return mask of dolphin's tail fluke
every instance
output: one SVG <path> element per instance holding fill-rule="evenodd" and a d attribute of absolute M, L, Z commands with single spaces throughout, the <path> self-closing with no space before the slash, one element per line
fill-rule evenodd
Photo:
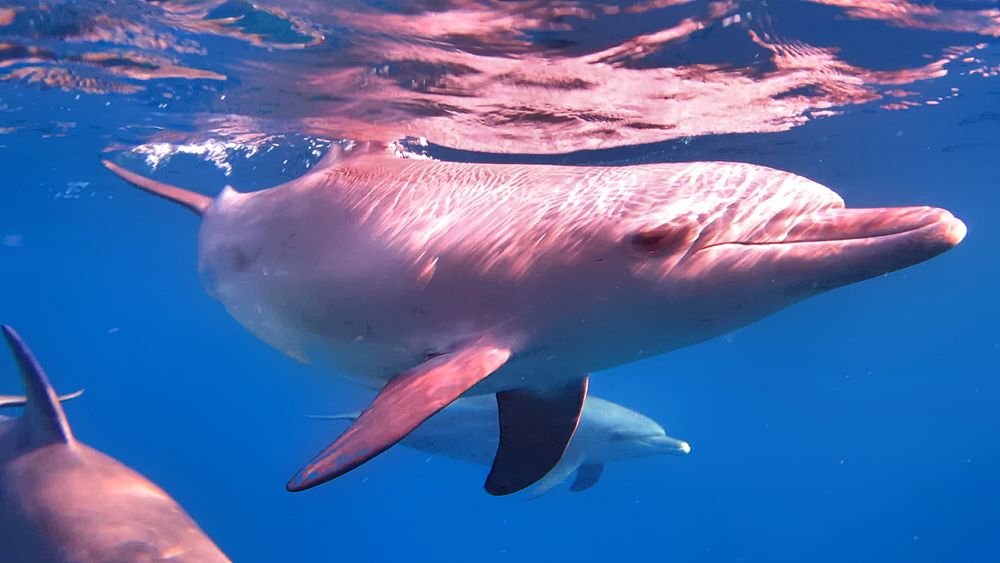
<path fill-rule="evenodd" d="M 108 160 L 102 160 L 103 165 L 127 182 L 148 192 L 186 207 L 199 215 L 203 215 L 207 209 L 212 205 L 213 199 L 205 195 L 157 181 L 126 170 Z"/>
<path fill-rule="evenodd" d="M 9 326 L 3 325 L 2 330 L 21 373 L 26 396 L 22 418 L 26 421 L 31 443 L 36 445 L 49 444 L 61 442 L 71 444 L 75 442 L 73 435 L 58 398 L 39 363 L 17 332 Z"/>

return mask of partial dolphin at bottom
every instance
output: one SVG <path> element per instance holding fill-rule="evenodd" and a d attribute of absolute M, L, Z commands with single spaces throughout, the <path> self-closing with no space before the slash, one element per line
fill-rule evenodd
<path fill-rule="evenodd" d="M 3 332 L 19 366 L 26 393 L 24 397 L 4 397 L 3 406 L 24 406 L 23 414 L 15 418 L 0 416 L 0 559 L 6 563 L 112 563 L 123 563 L 156 561 L 218 563 L 230 561 L 175 500 L 151 481 L 114 459 L 79 442 L 74 437 L 59 400 L 37 360 L 16 332 L 4 324 Z"/>

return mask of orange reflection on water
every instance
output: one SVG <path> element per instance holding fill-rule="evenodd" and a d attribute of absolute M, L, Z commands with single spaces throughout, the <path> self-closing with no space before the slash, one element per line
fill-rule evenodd
<path fill-rule="evenodd" d="M 807 1 L 842 8 L 847 16 L 862 19 L 869 19 L 885 21 L 900 27 L 944 31 L 955 31 L 995 36 L 1000 36 L 1000 9 L 967 10 L 941 9 L 931 5 L 923 5 L 904 0 L 805 0 Z"/>
<path fill-rule="evenodd" d="M 871 102 L 885 109 L 903 109 L 947 98 L 919 92 L 918 83 L 945 78 L 954 63 L 981 65 L 966 74 L 996 75 L 998 63 L 969 56 L 972 45 L 936 42 L 881 42 L 862 49 L 851 41 L 874 39 L 869 27 L 854 38 L 851 20 L 872 20 L 894 28 L 973 34 L 973 43 L 1000 34 L 1000 9 L 948 9 L 906 1 L 872 0 L 800 0 L 771 5 L 762 2 L 667 0 L 628 2 L 453 0 L 341 1 L 314 0 L 142 2 L 134 0 L 107 14 L 99 2 L 78 1 L 70 11 L 55 4 L 0 9 L 0 78 L 93 93 L 137 94 L 156 80 L 201 81 L 202 98 L 189 95 L 202 122 L 236 122 L 238 127 L 261 126 L 260 117 L 325 136 L 386 141 L 410 135 L 453 147 L 494 152 L 553 153 L 645 143 L 711 134 L 779 132 Z M 844 31 L 820 44 L 799 32 L 803 6 L 838 21 Z M 169 87 L 149 93 L 172 103 Z"/>
<path fill-rule="evenodd" d="M 351 48 L 352 58 L 371 64 L 329 69 L 286 77 L 315 98 L 334 101 L 302 119 L 314 133 L 356 138 L 385 140 L 405 136 L 421 136 L 440 144 L 490 152 L 551 153 L 643 143 L 708 134 L 778 132 L 800 125 L 813 118 L 838 114 L 838 109 L 884 98 L 881 86 L 902 85 L 944 77 L 955 53 L 940 54 L 929 63 L 910 68 L 877 71 L 853 65 L 840 57 L 837 49 L 784 40 L 742 24 L 754 16 L 740 15 L 738 2 L 711 2 L 701 16 L 689 16 L 660 30 L 631 37 L 614 46 L 580 54 L 530 46 L 519 30 L 548 28 L 539 12 L 514 2 L 516 9 L 488 2 L 461 2 L 456 11 L 433 11 L 414 16 L 338 12 L 338 18 L 367 30 L 379 29 L 377 36 L 358 38 Z M 768 54 L 767 63 L 750 66 L 698 63 L 655 67 L 644 63 L 666 47 L 693 41 L 698 32 L 732 26 L 745 36 L 745 45 L 758 47 Z M 517 43 L 520 48 L 494 55 L 487 47 Z M 485 20 L 500 23 L 483 26 L 476 36 L 473 23 Z M 263 74 L 281 71 L 263 64 L 257 69 Z M 498 12 L 492 19 L 482 15 L 487 7 Z M 467 48 L 450 47 L 449 37 Z M 426 42 L 415 39 L 424 29 Z"/>

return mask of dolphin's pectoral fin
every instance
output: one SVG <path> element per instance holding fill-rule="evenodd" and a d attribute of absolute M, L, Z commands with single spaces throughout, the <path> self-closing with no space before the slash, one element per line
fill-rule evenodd
<path fill-rule="evenodd" d="M 498 450 L 485 485 L 486 491 L 493 495 L 506 495 L 522 490 L 540 479 L 556 466 L 566 449 L 578 425 L 588 387 L 588 378 L 585 377 L 570 384 L 541 393 L 533 390 L 519 389 L 504 391 L 497 394 L 500 428 L 500 440 Z"/>
<path fill-rule="evenodd" d="M 25 406 L 28 400 L 27 396 L 0 395 L 0 408 L 21 407 Z M 84 393 L 83 388 L 79 390 L 68 394 L 60 395 L 58 398 L 60 402 L 74 399 L 80 396 Z"/>
<path fill-rule="evenodd" d="M 582 492 L 594 486 L 599 480 L 604 468 L 604 464 L 583 464 L 578 468 L 576 478 L 570 487 L 570 491 L 575 492 Z"/>
<path fill-rule="evenodd" d="M 375 399 L 340 437 L 318 455 L 287 484 L 287 490 L 295 492 L 314 487 L 350 471 L 389 448 L 430 417 L 441 410 L 505 363 L 510 356 L 510 350 L 487 345 L 476 345 L 453 352 L 433 357 L 422 364 L 391 379 Z"/>
<path fill-rule="evenodd" d="M 567 480 L 579 466 L 579 462 L 575 460 L 570 461 L 564 458 L 540 480 L 536 482 L 530 494 L 532 500 L 540 497 Z"/>

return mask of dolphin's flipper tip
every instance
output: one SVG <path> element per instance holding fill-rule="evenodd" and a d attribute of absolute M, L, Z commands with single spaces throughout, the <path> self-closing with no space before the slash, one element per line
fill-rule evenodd
<path fill-rule="evenodd" d="M 947 229 L 946 239 L 952 246 L 956 246 L 962 242 L 967 235 L 968 229 L 965 223 L 958 218 L 952 217 Z"/>

